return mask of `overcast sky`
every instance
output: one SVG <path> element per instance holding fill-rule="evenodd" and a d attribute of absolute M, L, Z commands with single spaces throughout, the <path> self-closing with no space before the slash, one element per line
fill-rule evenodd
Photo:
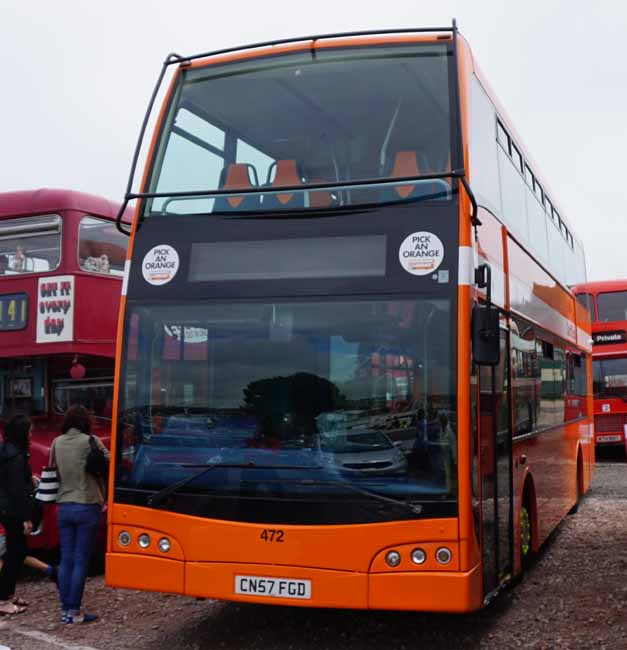
<path fill-rule="evenodd" d="M 589 279 L 627 277 L 627 226 L 625 200 L 626 178 L 623 161 L 627 147 L 627 88 L 624 47 L 627 30 L 627 3 L 610 0 L 525 0 L 408 1 L 318 0 L 309 3 L 279 0 L 225 2 L 189 0 L 183 3 L 159 0 L 0 0 L 0 60 L 1 64 L 0 123 L 0 191 L 46 187 L 78 189 L 120 201 L 123 195 L 135 141 L 161 62 L 170 51 L 188 54 L 263 40 L 317 33 L 398 27 L 446 25 L 455 16 L 480 65 L 586 249 Z"/>

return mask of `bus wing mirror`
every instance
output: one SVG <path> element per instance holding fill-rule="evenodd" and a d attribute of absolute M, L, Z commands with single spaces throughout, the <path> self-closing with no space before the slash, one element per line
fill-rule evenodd
<path fill-rule="evenodd" d="M 500 333 L 499 314 L 498 310 L 491 305 L 483 305 L 475 304 L 472 316 L 472 346 L 473 358 L 476 364 L 480 366 L 497 366 L 500 360 Z"/>

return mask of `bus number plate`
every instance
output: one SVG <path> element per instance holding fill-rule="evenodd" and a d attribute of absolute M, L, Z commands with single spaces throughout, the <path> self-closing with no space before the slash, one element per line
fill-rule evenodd
<path fill-rule="evenodd" d="M 619 442 L 623 439 L 621 435 L 613 434 L 609 435 L 597 435 L 596 441 L 600 443 L 609 442 Z"/>
<path fill-rule="evenodd" d="M 300 580 L 243 575 L 235 575 L 235 593 L 250 596 L 261 596 L 281 598 L 302 599 L 311 599 L 311 580 Z"/>

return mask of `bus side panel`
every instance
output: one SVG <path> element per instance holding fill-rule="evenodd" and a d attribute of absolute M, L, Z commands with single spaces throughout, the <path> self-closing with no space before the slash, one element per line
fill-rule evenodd
<path fill-rule="evenodd" d="M 104 277 L 82 273 L 75 276 L 75 314 L 74 333 L 76 341 L 87 341 L 98 340 L 102 343 L 107 343 L 107 356 L 114 357 L 117 328 L 117 324 L 121 285 L 121 280 L 117 277 Z"/>

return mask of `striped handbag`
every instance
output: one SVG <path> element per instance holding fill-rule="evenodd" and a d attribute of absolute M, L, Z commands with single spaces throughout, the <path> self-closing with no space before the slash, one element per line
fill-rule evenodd
<path fill-rule="evenodd" d="M 54 502 L 56 501 L 59 488 L 59 479 L 54 451 L 54 445 L 51 450 L 51 457 L 49 466 L 42 468 L 40 479 L 35 495 L 36 500 L 43 503 Z"/>

